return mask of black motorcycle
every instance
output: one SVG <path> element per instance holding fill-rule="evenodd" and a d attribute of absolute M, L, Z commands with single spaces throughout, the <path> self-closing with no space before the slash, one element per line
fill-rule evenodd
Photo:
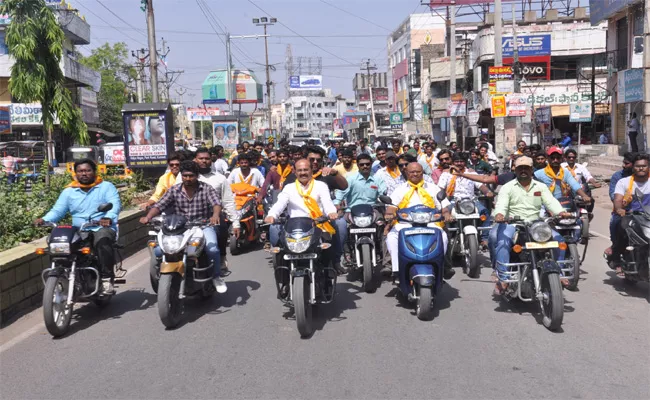
<path fill-rule="evenodd" d="M 48 247 L 35 250 L 38 255 L 48 254 L 52 265 L 41 273 L 44 284 L 43 301 L 43 310 L 45 327 L 54 338 L 62 336 L 69 330 L 74 304 L 82 302 L 92 302 L 101 308 L 108 304 L 115 293 L 105 293 L 100 291 L 101 280 L 99 262 L 92 246 L 93 240 L 93 232 L 88 229 L 98 226 L 98 221 L 92 220 L 114 208 L 110 202 L 98 206 L 97 213 L 93 215 L 80 227 L 50 223 L 44 222 L 43 226 L 53 227 L 47 241 Z M 121 256 L 117 250 L 121 247 L 116 242 L 115 246 L 118 263 L 114 267 L 115 276 L 114 283 L 125 283 L 124 276 L 126 272 L 121 266 Z"/>
<path fill-rule="evenodd" d="M 563 266 L 563 270 L 568 268 L 568 273 L 572 276 L 568 281 L 567 289 L 573 291 L 577 290 L 580 277 L 580 268 L 585 258 L 588 246 L 589 238 L 589 219 L 587 210 L 585 209 L 586 205 L 581 196 L 576 196 L 575 199 L 568 197 L 562 197 L 558 199 L 565 211 L 571 214 L 571 217 L 552 220 L 551 224 L 552 228 L 562 235 L 566 242 L 568 247 L 566 259 L 571 262 Z M 584 244 L 583 252 L 581 257 L 578 247 L 579 244 Z"/>
<path fill-rule="evenodd" d="M 374 205 L 364 204 L 352 206 L 347 217 L 347 221 L 349 225 L 349 234 L 347 240 L 347 246 L 350 252 L 354 254 L 354 258 L 345 264 L 350 268 L 363 271 L 363 287 L 365 292 L 370 293 L 376 291 L 375 272 L 382 255 L 382 244 L 384 224 L 383 212 L 379 211 L 386 207 L 382 204 Z"/>
<path fill-rule="evenodd" d="M 271 248 L 271 252 L 280 255 L 276 269 L 279 295 L 280 299 L 294 309 L 298 330 L 302 338 L 311 336 L 313 332 L 312 319 L 313 314 L 312 305 L 317 304 L 327 304 L 334 300 L 337 277 L 337 273 L 330 260 L 323 256 L 323 250 L 331 247 L 331 236 L 317 227 L 316 224 L 328 221 L 328 217 L 321 217 L 315 221 L 307 217 L 298 217 L 289 219 L 279 218 L 277 222 L 285 225 L 280 235 L 280 247 Z"/>

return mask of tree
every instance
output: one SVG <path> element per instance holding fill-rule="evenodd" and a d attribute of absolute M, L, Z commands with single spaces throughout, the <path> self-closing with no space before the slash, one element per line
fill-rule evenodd
<path fill-rule="evenodd" d="M 76 143 L 87 144 L 89 139 L 86 125 L 83 121 L 81 110 L 73 103 L 71 93 L 65 86 L 66 80 L 60 66 L 63 50 L 64 35 L 52 10 L 48 8 L 43 0 L 4 0 L 0 7 L 0 14 L 8 14 L 12 22 L 6 27 L 5 40 L 10 54 L 14 60 L 9 85 L 11 94 L 16 101 L 24 103 L 37 102 L 41 103 L 43 130 L 47 132 L 48 146 L 48 160 L 53 160 L 51 151 L 52 135 L 55 117 L 59 119 L 61 127 L 66 134 L 71 135 Z"/>
<path fill-rule="evenodd" d="M 113 45 L 106 43 L 92 50 L 91 55 L 87 57 L 79 56 L 80 63 L 90 68 L 101 71 L 102 82 L 100 91 L 98 95 L 98 106 L 100 118 L 100 127 L 105 130 L 115 133 L 123 133 L 123 125 L 121 111 L 123 104 L 129 101 L 127 84 L 135 75 L 135 69 L 127 64 L 128 58 L 128 48 L 126 43 L 120 42 Z"/>

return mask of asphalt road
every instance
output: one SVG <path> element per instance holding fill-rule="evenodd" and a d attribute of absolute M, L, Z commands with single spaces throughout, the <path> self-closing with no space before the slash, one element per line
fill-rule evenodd
<path fill-rule="evenodd" d="M 460 270 L 444 289 L 438 302 L 439 314 L 432 322 L 419 321 L 410 310 L 399 306 L 387 282 L 374 294 L 361 293 L 359 282 L 339 281 L 337 299 L 331 304 L 318 307 L 316 332 L 311 339 L 299 339 L 294 320 L 287 316 L 287 310 L 277 299 L 267 255 L 262 250 L 232 258 L 228 292 L 206 303 L 196 300 L 188 301 L 184 326 L 167 332 L 159 321 L 155 296 L 149 286 L 145 251 L 130 258 L 128 282 L 104 311 L 90 305 L 79 307 L 69 336 L 54 341 L 46 332 L 38 310 L 0 332 L 0 396 L 4 399 L 140 398 L 145 399 L 212 398 L 441 398 L 496 399 L 551 398 L 650 399 L 650 324 L 649 289 L 645 282 L 629 288 L 609 270 L 600 256 L 609 241 L 595 235 L 592 239 L 578 293 L 565 291 L 565 323 L 557 334 L 542 327 L 536 307 L 518 303 L 503 303 L 493 298 L 489 267 L 475 280 L 464 276 Z M 594 233 L 607 235 L 608 211 L 599 208 L 592 226 Z"/>

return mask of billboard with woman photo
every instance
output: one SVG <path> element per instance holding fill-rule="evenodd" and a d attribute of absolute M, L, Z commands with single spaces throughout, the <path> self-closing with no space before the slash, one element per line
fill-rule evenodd
<path fill-rule="evenodd" d="M 130 166 L 135 166 L 144 167 L 165 165 L 168 151 L 167 122 L 167 111 L 157 111 L 133 112 L 123 112 L 125 139 L 125 148 L 126 146 Z"/>
<path fill-rule="evenodd" d="M 223 121 L 221 122 L 213 122 L 213 146 L 219 145 L 223 146 L 225 150 L 235 150 L 238 143 L 238 121 Z"/>

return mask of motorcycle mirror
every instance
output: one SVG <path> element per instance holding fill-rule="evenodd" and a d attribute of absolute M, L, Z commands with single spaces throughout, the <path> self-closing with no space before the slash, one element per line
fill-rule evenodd
<path fill-rule="evenodd" d="M 446 195 L 446 191 L 442 190 L 440 190 L 436 196 L 436 197 L 439 201 L 443 201 L 447 196 Z"/>
<path fill-rule="evenodd" d="M 391 205 L 391 201 L 392 201 L 390 197 L 389 196 L 381 195 L 383 196 L 379 196 L 379 200 L 384 204 L 389 205 Z"/>
<path fill-rule="evenodd" d="M 113 204 L 111 203 L 103 203 L 97 208 L 97 212 L 99 212 L 101 213 L 109 211 L 113 208 Z"/>

